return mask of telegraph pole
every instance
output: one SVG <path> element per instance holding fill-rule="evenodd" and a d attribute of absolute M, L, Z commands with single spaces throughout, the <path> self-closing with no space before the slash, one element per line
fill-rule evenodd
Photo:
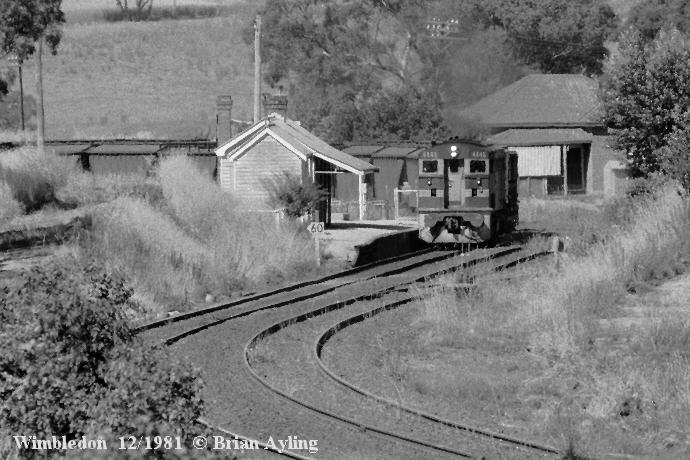
<path fill-rule="evenodd" d="M 44 138 L 45 130 L 44 107 L 43 86 L 42 63 L 43 39 L 41 36 L 38 41 L 37 59 L 36 82 L 38 96 L 37 111 L 37 146 L 40 153 L 44 153 Z"/>
<path fill-rule="evenodd" d="M 261 53 L 260 49 L 261 33 L 261 15 L 257 13 L 254 26 L 255 30 L 254 47 L 254 58 L 255 62 L 254 71 L 254 108 L 253 119 L 254 123 L 258 122 L 261 117 L 260 97 L 261 89 Z"/>
<path fill-rule="evenodd" d="M 22 61 L 17 54 L 13 54 L 9 56 L 9 61 L 17 65 L 20 91 L 19 99 L 20 105 L 20 114 L 19 112 L 20 117 L 21 129 L 23 133 L 25 130 L 24 102 L 23 87 L 23 76 Z"/>
<path fill-rule="evenodd" d="M 25 132 L 25 125 L 24 102 L 23 79 L 22 63 L 18 60 L 18 72 L 20 91 L 20 112 L 21 128 L 22 132 Z"/>

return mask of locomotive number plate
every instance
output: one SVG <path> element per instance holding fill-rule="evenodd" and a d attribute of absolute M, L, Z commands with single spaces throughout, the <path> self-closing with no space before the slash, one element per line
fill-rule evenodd
<path fill-rule="evenodd" d="M 471 153 L 471 156 L 475 158 L 487 158 L 487 152 L 483 151 L 475 151 Z"/>
<path fill-rule="evenodd" d="M 438 157 L 438 153 L 435 151 L 423 151 L 421 155 L 422 158 L 436 158 Z"/>

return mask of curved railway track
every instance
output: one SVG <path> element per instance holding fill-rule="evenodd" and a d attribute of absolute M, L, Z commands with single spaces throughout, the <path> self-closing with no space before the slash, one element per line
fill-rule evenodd
<path fill-rule="evenodd" d="M 326 341 L 340 329 L 420 299 L 418 295 L 391 293 L 381 300 L 384 304 L 371 308 L 377 302 L 363 303 L 354 307 L 357 313 L 353 315 L 352 307 L 342 311 L 335 306 L 321 308 L 274 324 L 257 334 L 245 348 L 245 362 L 251 369 L 255 379 L 271 390 L 296 403 L 314 411 L 321 412 L 335 399 L 339 410 L 337 417 L 344 422 L 356 426 L 364 426 L 367 430 L 397 437 L 397 433 L 408 433 L 400 438 L 427 447 L 435 456 L 441 452 L 453 454 L 458 457 L 517 458 L 549 458 L 558 453 L 555 449 L 480 429 L 472 426 L 442 419 L 433 415 L 409 408 L 401 404 L 366 392 L 339 378 L 324 365 L 320 358 L 320 352 Z M 281 345 L 281 353 L 300 363 L 300 373 L 295 372 L 280 362 L 256 366 L 251 363 L 263 355 L 256 352 L 262 341 L 283 334 L 274 340 Z M 299 397 L 289 394 L 285 385 L 274 376 L 262 375 L 262 369 L 265 374 L 285 372 L 291 376 L 291 386 L 296 381 L 306 388 Z M 498 271 L 536 257 L 532 254 L 501 263 L 491 270 Z M 341 318 L 334 327 L 323 326 L 333 322 L 333 316 Z M 317 339 L 310 342 L 309 337 Z"/>
<path fill-rule="evenodd" d="M 304 404 L 285 391 L 280 391 L 265 382 L 252 366 L 250 354 L 258 341 L 291 325 L 358 303 L 358 308 L 372 309 L 370 303 L 384 295 L 400 297 L 393 304 L 409 302 L 411 296 L 400 294 L 401 287 L 459 268 L 482 263 L 493 258 L 514 256 L 504 265 L 517 264 L 522 257 L 514 257 L 519 248 L 509 247 L 490 250 L 482 250 L 465 257 L 458 257 L 462 262 L 449 260 L 456 254 L 429 252 L 359 269 L 354 272 L 306 283 L 291 289 L 284 289 L 162 321 L 140 328 L 140 332 L 149 339 L 164 343 L 202 368 L 207 390 L 204 398 L 211 403 L 203 423 L 212 429 L 242 439 L 266 439 L 277 436 L 299 435 L 301 439 L 318 439 L 321 458 L 353 458 L 364 452 L 375 453 L 375 458 L 447 458 L 470 457 L 479 451 L 462 449 L 463 445 L 475 443 L 480 451 L 487 443 L 486 437 L 478 444 L 470 439 L 443 443 L 447 436 L 457 437 L 458 428 L 422 418 L 403 410 L 406 419 L 394 426 L 377 427 L 349 417 L 343 417 L 335 411 Z M 308 458 L 314 453 L 286 451 L 280 454 L 299 458 Z M 319 371 L 322 379 L 341 391 L 345 388 Z M 391 411 L 389 404 L 373 401 L 381 406 L 373 410 Z M 489 443 L 504 443 L 508 441 L 494 438 Z M 464 430 L 467 438 L 478 434 Z M 294 433 L 295 426 L 304 432 Z M 350 395 L 364 396 L 348 390 Z"/>

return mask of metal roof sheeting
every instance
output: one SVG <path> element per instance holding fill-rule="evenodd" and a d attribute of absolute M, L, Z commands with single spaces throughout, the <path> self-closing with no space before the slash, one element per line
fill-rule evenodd
<path fill-rule="evenodd" d="M 104 144 L 92 147 L 88 150 L 88 154 L 114 155 L 121 154 L 129 155 L 142 154 L 153 154 L 161 150 L 161 146 L 157 144 Z"/>
<path fill-rule="evenodd" d="M 374 158 L 388 158 L 395 159 L 393 158 L 404 159 L 407 155 L 419 149 L 416 147 L 387 147 L 371 155 Z"/>
<path fill-rule="evenodd" d="M 592 143 L 593 135 L 579 128 L 573 128 L 569 129 L 510 129 L 497 134 L 489 138 L 489 141 L 494 144 L 506 146 L 528 146 L 551 145 L 561 145 L 587 143 Z"/>
<path fill-rule="evenodd" d="M 348 154 L 355 156 L 370 156 L 375 153 L 383 149 L 384 147 L 380 145 L 354 145 L 343 149 L 342 151 Z"/>
<path fill-rule="evenodd" d="M 82 152 L 90 148 L 92 144 L 79 143 L 77 144 L 63 144 L 49 145 L 45 145 L 45 150 L 60 155 L 66 155 L 77 154 Z"/>
<path fill-rule="evenodd" d="M 217 156 L 240 156 L 248 149 L 244 146 L 251 146 L 257 139 L 267 135 L 280 138 L 295 150 L 305 155 L 313 155 L 341 168 L 357 174 L 379 171 L 377 167 L 369 163 L 333 147 L 304 128 L 298 123 L 275 114 L 272 114 L 258 122 L 243 133 L 220 146 L 215 151 Z"/>
<path fill-rule="evenodd" d="M 462 118 L 475 119 L 488 126 L 499 127 L 598 126 L 602 124 L 603 109 L 598 93 L 598 85 L 597 81 L 583 75 L 575 74 L 534 74 L 525 77 L 485 97 L 459 113 Z"/>

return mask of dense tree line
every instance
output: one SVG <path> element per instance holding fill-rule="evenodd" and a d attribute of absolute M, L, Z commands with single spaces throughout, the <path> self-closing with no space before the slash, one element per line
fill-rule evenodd
<path fill-rule="evenodd" d="M 604 98 L 607 125 L 613 130 L 618 147 L 628 153 L 635 176 L 645 176 L 662 171 L 687 183 L 689 149 L 683 141 L 688 138 L 690 125 L 690 42 L 686 35 L 674 28 L 662 29 L 654 40 L 648 43 L 645 35 L 633 28 L 623 35 L 620 44 L 620 54 L 604 81 Z"/>
<path fill-rule="evenodd" d="M 264 22 L 263 54 L 267 62 L 266 81 L 273 86 L 293 86 L 296 116 L 319 134 L 334 142 L 362 139 L 434 139 L 448 134 L 442 114 L 444 102 L 463 105 L 517 79 L 530 69 L 546 72 L 580 72 L 599 74 L 607 54 L 604 43 L 615 30 L 617 23 L 613 10 L 600 0 L 573 1 L 559 0 L 534 1 L 530 0 L 453 1 L 449 0 L 368 0 L 364 1 L 314 0 L 269 0 L 263 12 Z M 440 18 L 449 33 L 434 37 L 428 34 L 431 18 Z M 466 89 L 470 82 L 491 82 L 469 93 Z M 494 55 L 487 57 L 487 43 Z M 486 61 L 498 62 L 502 67 L 493 66 Z M 455 100 L 461 94 L 464 100 Z"/>

